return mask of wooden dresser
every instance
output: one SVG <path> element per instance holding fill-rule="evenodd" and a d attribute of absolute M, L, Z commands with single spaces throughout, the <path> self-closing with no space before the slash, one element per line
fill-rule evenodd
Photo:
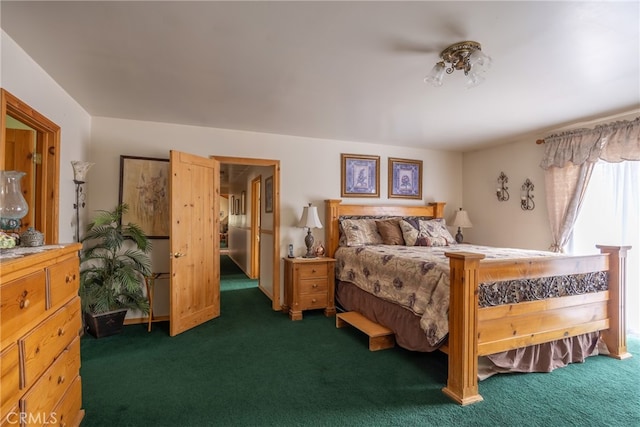
<path fill-rule="evenodd" d="M 325 316 L 332 316 L 336 314 L 334 293 L 335 281 L 335 275 L 334 268 L 336 259 L 325 257 L 315 258 L 284 258 L 285 266 L 285 304 L 283 309 L 288 311 L 291 320 L 301 320 L 303 316 L 302 311 L 316 309 L 324 309 Z"/>
<path fill-rule="evenodd" d="M 0 399 L 0 426 L 34 426 L 39 425 L 78 426 L 83 418 L 80 370 L 80 332 L 82 327 L 80 301 L 78 296 L 80 244 L 70 244 L 17 258 L 0 260 L 0 374 L 1 378 Z"/>

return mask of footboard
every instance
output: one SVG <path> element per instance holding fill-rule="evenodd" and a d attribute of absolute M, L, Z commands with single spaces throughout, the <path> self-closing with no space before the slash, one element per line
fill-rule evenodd
<path fill-rule="evenodd" d="M 448 355 L 448 380 L 443 392 L 463 406 L 483 400 L 478 391 L 478 356 L 485 355 L 602 330 L 602 337 L 609 349 L 610 356 L 620 359 L 630 357 L 626 345 L 625 314 L 625 290 L 626 252 L 631 247 L 619 246 L 598 246 L 602 254 L 571 257 L 482 262 L 484 255 L 464 252 L 446 253 L 450 260 L 450 295 L 448 344 L 444 350 Z M 491 307 L 479 308 L 478 299 L 479 284 L 486 282 L 547 277 L 562 275 L 588 273 L 608 270 L 608 287 L 606 291 Z"/>

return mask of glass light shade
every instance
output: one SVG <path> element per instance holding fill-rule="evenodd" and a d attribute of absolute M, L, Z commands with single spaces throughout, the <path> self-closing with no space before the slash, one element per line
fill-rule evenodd
<path fill-rule="evenodd" d="M 86 175 L 88 171 L 94 164 L 89 162 L 79 161 L 71 161 L 74 173 L 74 181 L 85 182 Z"/>
<path fill-rule="evenodd" d="M 479 85 L 485 81 L 485 77 L 477 73 L 473 69 L 467 73 L 467 81 L 465 86 L 467 89 L 475 87 Z"/>
<path fill-rule="evenodd" d="M 302 215 L 300 220 L 297 226 L 301 228 L 323 228 L 318 215 L 317 207 L 313 206 L 312 207 L 310 203 L 309 206 L 304 207 Z"/>
<path fill-rule="evenodd" d="M 472 224 L 469 218 L 467 211 L 461 210 L 457 211 L 456 212 L 452 226 L 464 228 L 471 228 Z"/>
<path fill-rule="evenodd" d="M 443 62 L 438 62 L 432 69 L 428 75 L 424 79 L 425 82 L 437 87 L 442 86 L 443 78 L 445 74 L 445 66 Z"/>
<path fill-rule="evenodd" d="M 476 73 L 483 72 L 487 70 L 491 67 L 492 62 L 492 58 L 484 53 L 480 50 L 475 50 L 468 56 L 468 62 Z"/>
<path fill-rule="evenodd" d="M 27 215 L 29 207 L 22 193 L 20 180 L 27 173 L 19 171 L 0 171 L 0 225 L 2 229 L 9 230 L 20 228 L 20 219 Z"/>

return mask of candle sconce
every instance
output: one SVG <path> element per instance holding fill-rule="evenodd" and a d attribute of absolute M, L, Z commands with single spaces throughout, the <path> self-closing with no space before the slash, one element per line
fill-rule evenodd
<path fill-rule="evenodd" d="M 535 204 L 533 200 L 534 196 L 535 195 L 531 194 L 534 189 L 533 183 L 527 178 L 521 188 L 521 209 L 526 210 L 532 210 L 535 208 Z"/>
<path fill-rule="evenodd" d="M 509 200 L 509 197 L 508 188 L 506 185 L 507 181 L 508 183 L 508 177 L 503 173 L 505 172 L 501 172 L 497 180 L 498 184 L 497 191 L 496 190 L 497 199 L 500 201 L 505 201 Z"/>

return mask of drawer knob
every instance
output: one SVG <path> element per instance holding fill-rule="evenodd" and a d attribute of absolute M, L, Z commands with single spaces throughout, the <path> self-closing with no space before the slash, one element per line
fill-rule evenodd
<path fill-rule="evenodd" d="M 70 275 L 69 277 L 68 274 L 65 278 L 65 282 L 68 283 L 71 281 Z"/>
<path fill-rule="evenodd" d="M 64 383 L 65 379 L 64 376 L 59 376 L 57 382 L 59 384 L 60 384 Z"/>
<path fill-rule="evenodd" d="M 314 269 L 312 269 L 312 273 L 316 273 L 316 270 Z"/>
<path fill-rule="evenodd" d="M 311 286 L 314 288 L 317 288 L 318 286 L 319 285 L 315 283 Z"/>
<path fill-rule="evenodd" d="M 314 297 L 312 300 L 312 303 L 316 303 L 317 301 L 316 297 L 315 299 Z"/>
<path fill-rule="evenodd" d="M 59 328 L 58 331 L 58 336 L 62 336 L 66 333 L 65 332 L 63 328 Z"/>
<path fill-rule="evenodd" d="M 30 304 L 30 300 L 28 299 L 24 299 L 20 301 L 20 308 L 23 309 L 27 308 Z"/>

